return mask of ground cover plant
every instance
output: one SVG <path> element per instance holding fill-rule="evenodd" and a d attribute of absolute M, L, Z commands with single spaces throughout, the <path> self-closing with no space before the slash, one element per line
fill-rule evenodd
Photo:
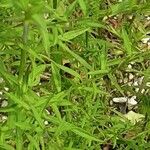
<path fill-rule="evenodd" d="M 2 0 L 0 4 L 0 99 L 0 150 L 67 150 L 108 150 L 112 149 L 120 150 L 124 149 L 129 150 L 141 150 L 150 149 L 150 98 L 149 94 L 150 80 L 150 45 L 148 41 L 150 34 L 150 0 L 124 0 L 120 1 L 114 0 L 14 0 Z"/>

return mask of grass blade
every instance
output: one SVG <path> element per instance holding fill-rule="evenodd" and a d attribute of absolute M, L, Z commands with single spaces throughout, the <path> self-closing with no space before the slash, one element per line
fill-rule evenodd
<path fill-rule="evenodd" d="M 131 40 L 130 40 L 126 30 L 124 29 L 126 28 L 122 28 L 122 39 L 123 37 L 125 51 L 127 52 L 127 55 L 131 56 L 132 52 L 132 45 Z"/>
<path fill-rule="evenodd" d="M 55 65 L 52 61 L 51 66 L 52 70 L 52 74 L 56 88 L 59 93 L 61 90 L 61 78 L 59 70 L 61 70 L 55 66 L 57 65 Z"/>
<path fill-rule="evenodd" d="M 72 51 L 64 44 L 61 42 L 59 42 L 59 45 L 66 51 L 75 58 L 84 66 L 88 69 L 91 70 L 92 70 L 92 68 L 83 58 L 76 54 Z"/>
<path fill-rule="evenodd" d="M 84 29 L 86 28 L 82 29 L 79 29 L 71 31 L 69 31 L 65 33 L 61 36 L 59 36 L 59 39 L 63 41 L 67 41 L 71 40 L 84 33 L 90 29 L 88 28 Z"/>
<path fill-rule="evenodd" d="M 55 65 L 64 71 L 80 79 L 81 78 L 79 74 L 75 71 L 74 70 L 64 66 L 56 63 L 54 62 L 53 62 Z"/>
<path fill-rule="evenodd" d="M 78 0 L 79 6 L 80 4 L 81 9 L 85 16 L 87 13 L 87 9 L 86 5 L 85 0 Z"/>

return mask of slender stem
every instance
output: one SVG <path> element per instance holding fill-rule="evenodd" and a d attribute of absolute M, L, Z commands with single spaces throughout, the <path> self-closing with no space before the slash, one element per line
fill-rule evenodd
<path fill-rule="evenodd" d="M 88 31 L 86 31 L 85 36 L 85 38 L 86 48 L 88 48 Z"/>
<path fill-rule="evenodd" d="M 57 0 L 53 0 L 53 9 L 56 9 L 57 7 Z"/>
<path fill-rule="evenodd" d="M 148 113 L 146 111 L 144 122 L 142 131 L 145 131 L 148 121 Z"/>
<path fill-rule="evenodd" d="M 20 65 L 19 72 L 19 76 L 18 78 L 21 85 L 21 87 L 24 83 L 23 82 L 23 78 L 25 73 L 26 59 L 27 56 L 26 55 L 27 44 L 28 36 L 28 30 L 29 26 L 28 25 L 28 21 L 24 21 L 23 30 L 23 48 L 21 50 L 21 56 Z M 16 145 L 16 150 L 21 150 L 23 145 L 22 132 L 22 131 L 18 126 L 16 129 L 17 136 L 16 137 L 17 144 Z M 19 109 L 16 112 L 16 116 L 17 116 L 16 120 L 19 122 L 22 121 L 22 117 L 21 108 L 17 108 Z M 22 98 L 22 94 L 18 93 L 18 98 L 19 96 L 21 101 Z"/>
<path fill-rule="evenodd" d="M 22 50 L 21 51 L 21 58 L 20 62 L 19 75 L 19 82 L 21 82 L 23 78 L 25 68 L 26 62 L 26 45 L 27 47 L 26 43 L 27 44 L 28 30 L 29 26 L 28 28 L 28 22 L 26 21 L 24 22 L 23 31 L 23 42 L 24 46 Z"/>

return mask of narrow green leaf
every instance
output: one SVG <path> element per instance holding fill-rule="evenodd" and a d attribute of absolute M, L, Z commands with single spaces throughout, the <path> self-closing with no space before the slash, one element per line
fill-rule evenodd
<path fill-rule="evenodd" d="M 63 41 L 68 41 L 75 38 L 80 35 L 84 33 L 90 29 L 88 28 L 84 29 L 86 28 L 82 29 L 79 29 L 71 31 L 69 31 L 65 33 L 64 34 L 59 36 L 59 39 Z"/>
<path fill-rule="evenodd" d="M 117 80 L 111 73 L 109 74 L 108 75 L 109 79 L 110 78 L 112 85 L 114 85 L 119 92 L 124 96 L 124 93 L 117 81 Z"/>
<path fill-rule="evenodd" d="M 64 71 L 78 78 L 81 78 L 79 74 L 75 71 L 74 70 L 64 66 L 56 63 L 54 62 L 53 62 L 55 65 Z"/>
<path fill-rule="evenodd" d="M 86 5 L 85 0 L 78 0 L 79 6 L 80 4 L 81 9 L 85 16 L 87 13 L 87 9 Z"/>
<path fill-rule="evenodd" d="M 98 70 L 94 71 L 88 72 L 89 75 L 94 75 L 103 74 L 101 75 L 109 73 L 109 70 Z"/>
<path fill-rule="evenodd" d="M 30 109 L 31 108 L 35 118 L 41 127 L 43 130 L 44 128 L 44 126 L 43 121 L 40 115 L 40 114 L 36 108 L 32 105 L 30 105 Z"/>
<path fill-rule="evenodd" d="M 130 40 L 128 35 L 125 29 L 123 27 L 122 29 L 122 37 L 124 42 L 124 46 L 125 50 L 130 57 L 132 53 L 132 45 L 131 40 Z"/>
<path fill-rule="evenodd" d="M 43 44 L 46 51 L 48 54 L 48 51 L 50 43 L 49 37 L 47 29 L 46 21 L 39 15 L 38 14 L 34 14 L 32 17 L 35 22 L 39 25 L 39 29 L 41 33 L 43 40 Z"/>
<path fill-rule="evenodd" d="M 89 87 L 81 86 L 83 87 L 78 87 L 79 90 L 85 90 L 85 91 L 98 93 L 99 94 L 108 95 L 110 94 L 106 92 L 98 89 L 97 88 Z"/>
<path fill-rule="evenodd" d="M 78 135 L 92 141 L 97 141 L 101 143 L 102 143 L 104 142 L 100 140 L 93 136 L 88 133 L 85 133 L 87 132 L 82 129 L 78 128 L 75 128 L 71 130 L 73 131 L 73 132 Z"/>
<path fill-rule="evenodd" d="M 76 54 L 72 51 L 64 44 L 61 42 L 59 42 L 59 45 L 66 51 L 75 58 L 84 66 L 88 69 L 91 70 L 92 70 L 92 68 L 83 58 Z"/>
<path fill-rule="evenodd" d="M 58 32 L 57 27 L 53 27 L 52 29 L 53 35 L 53 43 L 55 46 L 58 42 Z"/>
<path fill-rule="evenodd" d="M 14 124 L 22 130 L 31 130 L 32 128 L 31 124 L 30 124 L 26 122 L 14 122 L 16 123 Z"/>
<path fill-rule="evenodd" d="M 17 97 L 15 94 L 11 93 L 6 93 L 6 94 L 8 97 L 9 98 L 15 102 L 16 104 L 20 105 L 24 108 L 28 110 L 31 108 L 29 107 L 28 104 L 25 103 L 22 99 Z"/>
<path fill-rule="evenodd" d="M 7 71 L 5 66 L 3 62 L 1 60 L 0 62 L 0 74 L 5 80 L 6 81 L 10 83 L 11 85 L 15 85 L 14 84 L 18 85 L 18 81 L 16 77 L 11 74 Z"/>
<path fill-rule="evenodd" d="M 30 143 L 32 143 L 36 149 L 36 150 L 40 150 L 39 143 L 40 142 L 37 142 L 35 138 L 33 138 L 30 134 L 26 133 L 27 138 L 29 139 Z"/>
<path fill-rule="evenodd" d="M 73 12 L 77 3 L 77 1 L 76 0 L 70 4 L 67 8 L 65 14 L 66 17 L 72 16 L 71 15 Z"/>
<path fill-rule="evenodd" d="M 4 143 L 2 144 L 0 144 L 0 149 L 3 150 L 14 150 L 16 149 L 8 144 Z"/>
<path fill-rule="evenodd" d="M 11 112 L 15 111 L 15 109 L 10 107 L 1 107 L 0 110 L 0 112 Z"/>
<path fill-rule="evenodd" d="M 52 74 L 56 88 L 59 93 L 61 90 L 61 80 L 60 71 L 58 70 L 61 70 L 57 67 L 56 66 L 52 61 L 51 66 L 52 70 Z"/>
<path fill-rule="evenodd" d="M 106 29 L 106 25 L 105 27 L 104 25 L 97 22 L 96 22 L 89 20 L 85 21 L 87 20 L 82 20 L 78 22 L 80 23 L 78 24 L 83 24 L 88 26 L 86 27 L 98 28 L 102 28 Z"/>
<path fill-rule="evenodd" d="M 51 98 L 50 99 L 49 104 L 51 104 L 62 101 L 63 99 L 67 94 L 65 91 L 60 91 L 62 92 L 58 93 Z"/>
<path fill-rule="evenodd" d="M 55 114 L 60 121 L 61 119 L 61 115 L 59 111 L 58 106 L 56 104 L 52 104 L 51 106 Z"/>
<path fill-rule="evenodd" d="M 44 71 L 46 67 L 46 65 L 41 65 L 37 66 L 33 66 L 35 67 L 33 68 L 31 73 L 29 74 L 28 85 L 32 87 L 33 86 L 37 85 L 38 84 L 40 80 L 40 76 Z"/>

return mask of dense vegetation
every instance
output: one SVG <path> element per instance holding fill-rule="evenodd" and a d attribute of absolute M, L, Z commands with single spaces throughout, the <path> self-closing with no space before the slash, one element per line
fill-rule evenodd
<path fill-rule="evenodd" d="M 149 95 L 150 71 L 150 49 L 149 44 L 141 40 L 150 36 L 150 23 L 149 19 L 150 9 L 150 0 L 124 0 L 120 1 L 114 0 L 2 0 L 0 4 L 0 82 L 1 101 L 0 114 L 0 149 L 3 150 L 61 150 L 73 150 L 77 149 L 84 150 L 114 149 L 119 150 L 141 150 L 150 149 L 150 99 Z M 137 105 L 130 108 L 126 106 L 123 112 L 121 106 L 112 102 L 113 98 L 118 97 L 131 97 L 136 96 Z M 135 114 L 134 118 L 143 115 L 143 119 L 127 119 L 126 115 L 132 110 Z"/>

